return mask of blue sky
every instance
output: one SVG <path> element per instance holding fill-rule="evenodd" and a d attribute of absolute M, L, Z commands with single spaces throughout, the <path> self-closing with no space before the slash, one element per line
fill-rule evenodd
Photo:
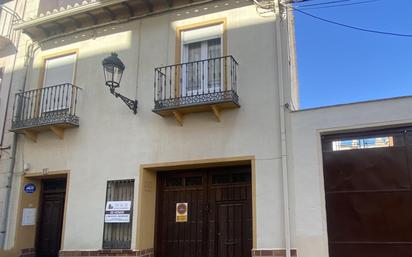
<path fill-rule="evenodd" d="M 304 15 L 295 11 L 297 53 L 301 108 L 306 108 L 401 96 L 412 95 L 412 38 L 388 36 L 362 32 L 326 23 Z M 305 12 L 327 19 L 350 25 L 376 30 L 393 32 L 405 34 L 412 34 L 412 0 L 380 0 L 380 1 L 350 6 L 320 9 L 306 9 Z M 333 1 L 331 0 L 313 0 L 294 5 L 297 7 L 305 5 Z M 353 0 L 350 2 L 357 2 L 365 0 Z"/>

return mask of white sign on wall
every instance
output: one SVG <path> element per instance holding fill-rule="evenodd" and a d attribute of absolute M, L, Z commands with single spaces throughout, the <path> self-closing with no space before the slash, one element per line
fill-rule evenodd
<path fill-rule="evenodd" d="M 129 223 L 130 221 L 131 207 L 131 201 L 109 201 L 106 203 L 105 216 L 105 223 Z"/>
<path fill-rule="evenodd" d="M 36 221 L 36 208 L 23 208 L 22 219 L 22 226 L 26 226 L 35 225 Z"/>

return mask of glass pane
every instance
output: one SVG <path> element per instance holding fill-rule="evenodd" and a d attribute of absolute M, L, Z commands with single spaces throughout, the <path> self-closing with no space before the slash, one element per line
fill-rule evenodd
<path fill-rule="evenodd" d="M 221 67 L 222 67 L 221 61 L 223 60 L 219 59 L 214 59 L 212 58 L 216 58 L 221 57 L 221 39 L 219 38 L 215 38 L 217 39 L 212 39 L 207 41 L 207 45 L 208 59 L 212 59 L 213 60 L 209 60 L 208 65 L 208 89 L 216 90 L 220 88 L 222 75 Z"/>
<path fill-rule="evenodd" d="M 195 43 L 191 43 L 184 46 L 187 48 L 187 60 L 188 64 L 186 66 L 186 89 L 189 93 L 200 88 L 201 64 L 195 62 L 201 60 L 201 42 L 197 42 Z"/>
<path fill-rule="evenodd" d="M 242 173 L 238 174 L 233 174 L 233 181 L 234 183 L 249 182 L 251 181 L 251 177 L 249 173 Z"/>
<path fill-rule="evenodd" d="M 172 177 L 170 178 L 166 178 L 166 186 L 170 187 L 183 186 L 183 181 L 182 177 Z"/>
<path fill-rule="evenodd" d="M 196 176 L 194 177 L 188 177 L 187 176 L 185 185 L 188 186 L 193 186 L 202 185 L 202 176 Z"/>
<path fill-rule="evenodd" d="M 362 138 L 354 139 L 350 139 L 334 141 L 332 143 L 332 147 L 333 151 L 353 150 L 358 149 L 367 149 L 374 148 L 389 147 L 393 147 L 394 145 L 394 141 L 392 136 L 386 136 L 384 137 Z"/>
<path fill-rule="evenodd" d="M 230 183 L 231 181 L 231 175 L 229 174 L 223 174 L 221 175 L 213 175 L 212 178 L 212 184 L 219 184 Z"/>

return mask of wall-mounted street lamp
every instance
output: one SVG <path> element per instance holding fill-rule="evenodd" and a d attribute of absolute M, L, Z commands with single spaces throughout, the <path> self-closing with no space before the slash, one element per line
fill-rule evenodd
<path fill-rule="evenodd" d="M 136 115 L 137 112 L 137 100 L 132 100 L 116 92 L 115 93 L 115 89 L 119 87 L 122 77 L 124 69 L 125 71 L 125 66 L 121 60 L 118 57 L 117 53 L 111 53 L 111 55 L 103 60 L 102 62 L 104 73 L 106 86 L 108 86 L 111 94 L 113 94 L 116 98 L 120 98 Z"/>

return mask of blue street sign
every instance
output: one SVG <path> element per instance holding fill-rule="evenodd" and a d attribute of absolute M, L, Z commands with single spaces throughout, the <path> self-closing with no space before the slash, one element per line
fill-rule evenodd
<path fill-rule="evenodd" d="M 27 193 L 34 193 L 36 190 L 36 186 L 34 184 L 30 183 L 31 184 L 26 184 L 24 187 L 24 191 Z"/>

